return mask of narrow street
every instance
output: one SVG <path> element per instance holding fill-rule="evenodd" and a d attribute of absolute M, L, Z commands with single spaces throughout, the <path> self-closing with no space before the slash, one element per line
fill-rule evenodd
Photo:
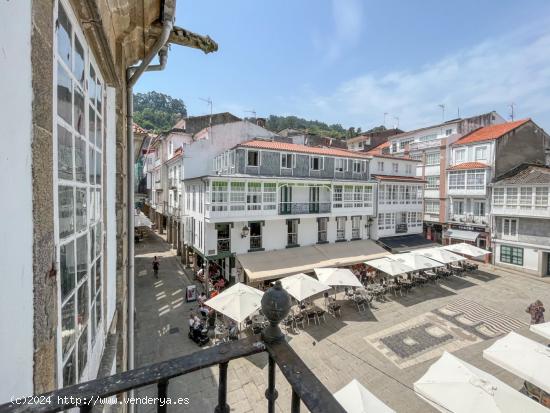
<path fill-rule="evenodd" d="M 143 240 L 135 245 L 135 291 L 136 313 L 135 344 L 135 368 L 191 353 L 201 349 L 187 337 L 189 312 L 197 306 L 196 302 L 188 304 L 185 300 L 185 288 L 192 280 L 192 273 L 188 270 L 184 271 L 183 266 L 175 251 L 169 248 L 163 237 L 150 230 Z M 267 374 L 267 357 L 264 353 L 244 359 L 232 361 L 229 365 L 228 378 L 228 401 L 232 412 L 267 412 L 267 402 L 264 396 Z M 189 412 L 212 412 L 217 404 L 218 368 L 209 368 L 169 381 L 168 396 L 175 398 L 189 398 L 189 406 L 169 406 L 168 411 Z M 290 388 L 282 376 L 277 375 L 280 403 L 289 407 L 290 399 Z M 155 385 L 136 391 L 136 397 L 150 396 L 155 398 L 158 392 Z M 160 257 L 159 280 L 154 277 L 152 269 L 152 260 L 155 255 Z M 156 412 L 156 405 L 137 405 L 136 412 Z"/>

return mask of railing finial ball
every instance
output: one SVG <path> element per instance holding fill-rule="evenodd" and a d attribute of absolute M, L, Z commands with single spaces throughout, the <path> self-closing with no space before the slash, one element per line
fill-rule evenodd
<path fill-rule="evenodd" d="M 263 295 L 261 302 L 262 311 L 269 322 L 269 326 L 264 329 L 262 333 L 263 340 L 267 343 L 271 343 L 284 340 L 284 336 L 278 324 L 288 315 L 291 305 L 290 295 L 283 289 L 280 280 L 277 280 L 273 287 L 269 288 L 267 292 Z"/>

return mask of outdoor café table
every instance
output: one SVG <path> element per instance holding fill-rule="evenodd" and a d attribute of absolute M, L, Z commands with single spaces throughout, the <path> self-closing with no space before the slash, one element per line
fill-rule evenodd
<path fill-rule="evenodd" d="M 450 267 L 453 271 L 458 272 L 464 271 L 463 270 L 463 268 L 461 266 L 450 264 Z"/>
<path fill-rule="evenodd" d="M 266 320 L 265 316 L 259 314 L 254 316 L 253 315 L 252 320 L 253 324 L 257 324 L 260 325 L 265 323 L 266 321 Z"/>

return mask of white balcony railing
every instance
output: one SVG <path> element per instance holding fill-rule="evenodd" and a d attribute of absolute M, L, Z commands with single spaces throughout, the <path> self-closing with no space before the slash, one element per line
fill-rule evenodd
<path fill-rule="evenodd" d="M 497 215 L 522 216 L 537 218 L 550 218 L 550 206 L 523 205 L 519 206 L 501 206 L 492 204 L 492 214 Z"/>
<path fill-rule="evenodd" d="M 489 225 L 489 216 L 487 215 L 460 214 L 459 214 L 450 214 L 449 220 L 452 222 L 471 224 L 485 225 Z"/>
<path fill-rule="evenodd" d="M 436 139 L 434 140 L 423 142 L 414 142 L 409 144 L 409 149 L 410 151 L 421 150 L 438 147 L 442 144 L 441 143 L 440 139 Z"/>

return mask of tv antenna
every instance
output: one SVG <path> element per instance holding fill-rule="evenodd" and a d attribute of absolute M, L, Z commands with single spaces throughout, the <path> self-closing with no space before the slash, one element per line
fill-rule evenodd
<path fill-rule="evenodd" d="M 442 110 L 442 122 L 444 122 L 445 116 L 445 104 L 439 104 L 438 107 L 440 107 Z"/>
<path fill-rule="evenodd" d="M 246 113 L 250 113 L 253 114 L 253 118 L 255 119 L 257 118 L 257 114 L 255 110 L 256 109 L 250 109 L 252 110 L 247 110 L 243 111 Z"/>
<path fill-rule="evenodd" d="M 209 97 L 207 98 L 199 98 L 200 100 L 204 102 L 208 105 L 210 109 L 210 114 L 209 125 L 211 128 L 212 124 L 213 102 L 211 98 Z"/>
<path fill-rule="evenodd" d="M 511 121 L 514 121 L 515 110 L 514 110 L 516 105 L 513 102 L 509 105 L 510 109 L 510 115 L 509 115 L 511 119 Z"/>
<path fill-rule="evenodd" d="M 396 124 L 395 129 L 398 129 L 399 127 L 399 118 L 397 115 L 396 117 L 394 117 L 395 122 L 396 120 Z"/>
<path fill-rule="evenodd" d="M 383 126 L 386 127 L 386 118 L 388 114 L 388 112 L 384 112 L 384 117 Z"/>

